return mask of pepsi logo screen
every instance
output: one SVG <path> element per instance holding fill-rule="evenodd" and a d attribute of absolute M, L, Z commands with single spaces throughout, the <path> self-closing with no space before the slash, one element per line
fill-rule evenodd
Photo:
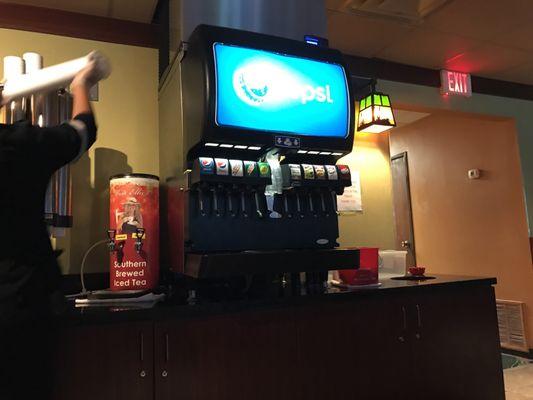
<path fill-rule="evenodd" d="M 298 135 L 343 138 L 349 135 L 350 115 L 349 95 L 345 70 L 341 65 L 236 46 L 214 43 L 214 50 L 216 77 L 216 124 L 221 126 L 277 132 L 285 132 Z"/>

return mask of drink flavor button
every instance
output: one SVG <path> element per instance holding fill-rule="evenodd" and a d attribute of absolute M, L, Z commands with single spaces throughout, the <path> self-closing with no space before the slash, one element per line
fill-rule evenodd
<path fill-rule="evenodd" d="M 257 163 L 253 161 L 244 161 L 245 176 L 250 177 L 254 177 L 258 176 L 258 172 Z"/>
<path fill-rule="evenodd" d="M 299 164 L 289 164 L 289 168 L 292 181 L 293 180 L 300 180 L 302 179 L 302 175 L 301 168 Z"/>
<path fill-rule="evenodd" d="M 231 175 L 237 177 L 243 177 L 244 175 L 244 171 L 243 162 L 240 160 L 229 160 L 231 171 Z"/>
<path fill-rule="evenodd" d="M 326 174 L 325 167 L 322 165 L 314 165 L 314 170 L 316 177 L 316 179 L 325 180 L 326 178 Z"/>
<path fill-rule="evenodd" d="M 351 179 L 350 176 L 350 170 L 348 166 L 346 165 L 338 165 L 337 167 L 340 174 L 340 178 L 343 179 Z"/>
<path fill-rule="evenodd" d="M 199 158 L 200 172 L 203 174 L 214 174 L 214 160 L 211 158 L 200 157 L 202 158 Z"/>
<path fill-rule="evenodd" d="M 258 162 L 259 174 L 262 177 L 270 177 L 270 166 L 268 163 L 262 162 Z"/>
<path fill-rule="evenodd" d="M 313 166 L 308 164 L 302 164 L 302 165 L 304 172 L 304 178 L 307 179 L 315 179 L 315 175 Z"/>
<path fill-rule="evenodd" d="M 215 159 L 216 169 L 216 174 L 219 175 L 225 175 L 225 176 L 229 175 L 229 164 L 227 159 L 221 159 L 217 158 Z"/>
<path fill-rule="evenodd" d="M 331 180 L 338 180 L 338 176 L 337 169 L 334 165 L 327 165 L 325 166 L 327 173 L 328 179 Z"/>

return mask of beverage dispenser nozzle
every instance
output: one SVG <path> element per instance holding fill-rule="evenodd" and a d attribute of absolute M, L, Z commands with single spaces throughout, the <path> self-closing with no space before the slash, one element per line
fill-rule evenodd
<path fill-rule="evenodd" d="M 299 192 L 297 190 L 296 193 L 296 201 L 297 211 L 300 217 L 303 218 L 304 218 L 304 214 L 302 211 L 300 196 Z"/>
<path fill-rule="evenodd" d="M 233 205 L 233 192 L 238 188 L 236 187 L 238 186 L 234 185 L 230 188 L 228 188 L 227 193 L 228 212 L 229 212 L 232 218 L 236 217 L 236 213 L 234 208 Z"/>
<path fill-rule="evenodd" d="M 296 214 L 303 218 L 304 216 L 301 203 L 300 194 L 302 183 L 302 169 L 300 164 L 286 164 L 282 165 L 283 187 L 283 202 L 285 213 L 288 218 L 292 218 L 293 214 L 291 210 L 289 199 L 295 199 L 296 205 Z"/>
<path fill-rule="evenodd" d="M 333 181 L 330 187 L 330 191 L 332 198 L 332 202 L 334 210 L 338 215 L 337 195 L 341 195 L 344 191 L 345 187 L 351 186 L 351 173 L 349 167 L 346 165 L 327 165 L 326 169 L 329 181 Z"/>
<path fill-rule="evenodd" d="M 198 166 L 200 179 L 197 184 L 198 204 L 198 209 L 201 216 L 203 217 L 207 216 L 205 196 L 207 191 L 207 195 L 214 189 L 209 182 L 215 174 L 215 162 L 212 158 L 204 157 L 200 157 L 198 160 Z"/>
<path fill-rule="evenodd" d="M 246 197 L 245 193 L 246 187 L 240 191 L 241 209 L 242 214 L 244 218 L 248 218 L 248 215 L 246 207 Z"/>
<path fill-rule="evenodd" d="M 117 235 L 117 231 L 113 229 L 111 229 L 107 231 L 107 235 L 109 240 L 108 244 L 108 248 L 110 252 L 117 252 L 121 254 L 125 244 L 125 239 L 116 237 L 119 236 L 125 236 L 123 235 Z"/>
<path fill-rule="evenodd" d="M 326 165 L 325 168 L 328 181 L 328 190 L 330 194 L 331 198 L 332 209 L 335 214 L 338 214 L 337 203 L 337 196 L 339 193 L 339 188 L 340 184 L 338 171 L 336 165 Z"/>
<path fill-rule="evenodd" d="M 240 199 L 243 216 L 247 217 L 244 191 L 246 187 L 243 183 L 244 173 L 244 164 L 242 160 L 229 160 L 229 166 L 231 173 L 231 177 L 234 182 L 229 188 L 228 186 L 227 197 L 228 210 L 232 218 L 237 217 L 238 210 L 238 206 L 234 207 L 234 195 L 237 194 L 238 196 L 240 191 Z"/>
<path fill-rule="evenodd" d="M 219 202 L 218 193 L 221 185 L 213 185 L 211 188 L 213 199 L 213 209 L 214 211 L 216 216 L 220 218 L 221 214 L 219 206 Z"/>
<path fill-rule="evenodd" d="M 198 205 L 201 217 L 202 216 L 206 216 L 205 208 L 204 195 L 204 190 L 202 186 L 198 186 L 197 192 L 198 194 Z"/>
<path fill-rule="evenodd" d="M 329 212 L 327 210 L 325 202 L 324 194 L 322 189 L 319 189 L 319 194 L 321 202 L 321 209 L 322 213 L 323 213 L 327 216 L 329 216 Z"/>
<path fill-rule="evenodd" d="M 262 183 L 258 186 L 253 187 L 254 198 L 255 198 L 256 211 L 259 218 L 263 218 L 264 214 L 262 209 L 260 196 L 265 196 L 266 186 L 272 182 L 271 172 L 271 168 L 268 162 L 258 162 L 257 165 L 259 176 L 262 180 Z"/>
<path fill-rule="evenodd" d="M 284 213 L 288 218 L 292 218 L 292 214 L 289 207 L 287 195 L 286 193 L 283 193 L 282 196 L 283 199 Z"/>
<path fill-rule="evenodd" d="M 143 245 L 142 241 L 144 237 L 145 233 L 145 229 L 143 228 L 138 228 L 137 227 L 136 232 L 135 249 L 137 253 L 140 253 L 142 250 Z"/>
<path fill-rule="evenodd" d="M 308 200 L 309 209 L 311 213 L 312 213 L 314 217 L 317 217 L 317 214 L 314 207 L 313 194 L 312 190 L 308 190 L 307 194 Z"/>
<path fill-rule="evenodd" d="M 261 210 L 260 202 L 259 193 L 257 190 L 253 190 L 254 194 L 256 209 L 257 214 L 259 218 L 263 218 L 263 214 Z"/>
<path fill-rule="evenodd" d="M 330 190 L 331 198 L 332 196 L 332 201 L 333 211 L 337 214 L 338 214 L 337 203 L 337 194 L 335 190 Z"/>
<path fill-rule="evenodd" d="M 329 216 L 329 214 L 326 206 L 326 202 L 324 196 L 324 187 L 327 183 L 326 169 L 324 165 L 313 165 L 315 176 L 316 181 L 319 186 L 315 188 L 320 200 L 321 212 L 327 216 Z"/>
<path fill-rule="evenodd" d="M 110 252 L 114 252 L 116 249 L 116 243 L 115 239 L 116 235 L 116 230 L 112 229 L 111 229 L 107 231 L 107 235 L 109 240 L 108 243 L 108 248 Z"/>
<path fill-rule="evenodd" d="M 313 194 L 313 190 L 311 184 L 313 184 L 317 178 L 315 174 L 315 169 L 313 165 L 306 164 L 302 164 L 304 178 L 304 182 L 308 185 L 309 189 L 304 192 L 307 196 L 308 200 L 308 207 L 310 212 L 314 217 L 318 216 L 314 206 Z"/>
<path fill-rule="evenodd" d="M 206 215 L 204 202 L 203 195 L 203 190 L 201 189 L 200 188 L 198 192 L 199 198 L 199 205 L 200 213 L 203 217 L 204 216 Z"/>

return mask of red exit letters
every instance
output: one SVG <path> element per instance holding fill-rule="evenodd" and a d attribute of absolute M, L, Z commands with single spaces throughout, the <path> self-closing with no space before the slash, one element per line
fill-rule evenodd
<path fill-rule="evenodd" d="M 472 95 L 470 74 L 452 71 L 445 70 L 441 70 L 441 93 L 448 95 L 449 94 L 459 95 L 469 97 Z"/>

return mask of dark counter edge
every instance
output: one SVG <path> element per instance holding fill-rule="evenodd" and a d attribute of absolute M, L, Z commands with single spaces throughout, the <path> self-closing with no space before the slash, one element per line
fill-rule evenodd
<path fill-rule="evenodd" d="M 462 288 L 474 285 L 494 285 L 498 282 L 494 277 L 476 277 L 445 275 L 434 275 L 436 279 L 421 281 L 408 281 L 385 279 L 381 280 L 382 285 L 379 287 L 366 289 L 348 290 L 336 288 L 328 288 L 322 293 L 307 294 L 247 299 L 247 298 L 225 301 L 214 301 L 194 303 L 175 302 L 172 298 L 156 304 L 152 308 L 138 309 L 130 309 L 129 305 L 107 306 L 74 307 L 74 302 L 70 302 L 65 312 L 55 318 L 60 325 L 78 325 L 119 323 L 124 322 L 161 321 L 178 318 L 187 318 L 250 311 L 266 311 L 266 310 L 317 304 L 322 302 L 347 301 L 364 296 L 382 296 L 388 293 L 401 291 L 408 292 L 458 288 Z"/>

